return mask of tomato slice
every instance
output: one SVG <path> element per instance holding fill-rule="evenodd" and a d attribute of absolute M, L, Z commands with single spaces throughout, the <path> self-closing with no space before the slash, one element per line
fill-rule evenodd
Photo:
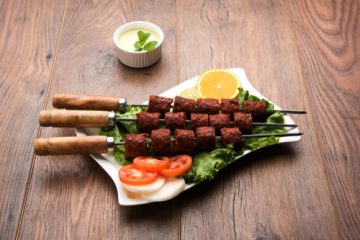
<path fill-rule="evenodd" d="M 135 168 L 132 164 L 121 168 L 118 173 L 120 181 L 126 184 L 133 185 L 146 185 L 152 183 L 156 181 L 158 177 L 158 173 L 156 172 L 150 172 L 142 170 Z"/>
<path fill-rule="evenodd" d="M 178 156 L 171 157 L 170 160 L 170 166 L 167 168 L 160 171 L 161 174 L 166 177 L 174 177 L 182 174 L 188 171 L 192 164 L 192 157 L 188 155 L 176 155 Z"/>
<path fill-rule="evenodd" d="M 135 158 L 134 157 L 133 163 L 134 167 L 135 167 L 142 170 L 151 171 L 155 171 L 157 172 L 169 167 L 170 164 L 169 159 L 168 157 L 163 157 L 160 159 L 155 158 L 150 156 L 140 156 Z"/>

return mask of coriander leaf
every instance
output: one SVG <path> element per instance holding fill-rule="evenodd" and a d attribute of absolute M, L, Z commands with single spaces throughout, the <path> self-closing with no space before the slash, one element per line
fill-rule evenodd
<path fill-rule="evenodd" d="M 144 46 L 144 50 L 146 51 L 150 51 L 155 49 L 157 44 L 157 41 L 151 41 L 145 44 L 147 45 Z"/>

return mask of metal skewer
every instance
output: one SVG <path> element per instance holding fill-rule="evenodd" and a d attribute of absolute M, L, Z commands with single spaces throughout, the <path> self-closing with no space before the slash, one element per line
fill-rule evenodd
<path fill-rule="evenodd" d="M 79 137 L 66 137 L 44 138 L 39 138 L 35 139 L 34 146 L 35 150 L 35 154 L 43 156 L 48 155 L 60 155 L 83 154 L 95 154 L 108 153 L 110 148 L 114 147 L 116 145 L 124 145 L 126 142 L 115 142 L 113 137 L 101 136 L 83 136 Z M 282 137 L 299 136 L 303 133 L 277 133 L 275 134 L 246 134 L 242 135 L 242 139 L 253 138 L 276 137 Z M 220 136 L 215 138 L 219 141 L 221 140 Z"/>
<path fill-rule="evenodd" d="M 134 107 L 140 107 L 145 108 L 149 106 L 146 104 L 127 104 L 126 98 L 118 97 L 93 96 L 86 95 L 69 94 L 55 94 L 52 99 L 53 107 L 61 109 L 86 110 L 107 110 L 109 111 L 118 110 L 121 112 L 125 111 L 127 106 Z M 266 113 L 271 114 L 278 111 L 282 113 L 302 114 L 306 114 L 306 111 L 298 110 L 272 110 L 268 109 L 270 110 L 266 110 Z M 173 107 L 173 103 L 171 106 Z"/>
<path fill-rule="evenodd" d="M 115 112 L 99 111 L 73 110 L 45 110 L 40 112 L 39 117 L 39 122 L 41 126 L 48 127 L 77 127 L 81 128 L 94 127 L 108 127 L 113 126 L 117 122 L 135 122 L 138 120 L 135 118 L 122 118 L 116 117 Z M 297 124 L 268 123 L 264 122 L 252 122 L 252 126 L 258 126 L 281 127 L 297 127 Z M 165 123 L 165 119 L 158 119 L 161 123 Z M 186 123 L 191 123 L 191 120 L 186 120 Z M 231 121 L 230 124 L 234 124 Z"/>
<path fill-rule="evenodd" d="M 252 125 L 255 126 L 262 126 L 279 127 L 297 127 L 297 125 L 295 124 L 287 124 L 275 123 L 257 122 L 252 122 Z M 116 118 L 116 121 L 119 122 L 133 122 L 137 120 L 136 118 Z M 162 123 L 166 122 L 165 121 L 165 119 L 160 119 L 159 121 Z M 186 120 L 186 123 L 191 123 L 191 120 Z M 233 122 L 233 121 L 231 121 L 230 123 L 232 126 Z"/>
<path fill-rule="evenodd" d="M 276 112 L 280 112 L 286 114 L 306 114 L 307 112 L 303 110 L 280 110 L 272 109 L 268 109 L 267 108 L 266 113 L 271 114 Z M 241 108 L 240 110 L 242 110 Z"/>
<path fill-rule="evenodd" d="M 281 110 L 271 109 L 267 109 L 266 112 L 267 114 L 271 114 L 277 112 L 285 113 L 286 114 L 306 114 L 306 111 L 302 110 Z M 146 104 L 126 104 L 126 106 L 133 107 L 140 107 L 145 108 L 149 106 Z M 242 108 L 240 108 L 240 111 L 242 111 Z M 173 107 L 173 104 L 170 106 Z"/>
<path fill-rule="evenodd" d="M 304 134 L 302 133 L 275 133 L 273 134 L 243 134 L 240 136 L 244 139 L 255 138 L 259 138 L 276 137 L 283 137 L 300 136 Z M 108 142 L 110 146 L 113 145 L 123 145 L 126 143 L 122 141 L 120 142 L 116 142 L 108 138 Z M 218 141 L 222 141 L 222 139 L 220 136 L 216 136 L 216 140 Z M 151 143 L 151 140 L 148 140 L 147 143 Z M 175 141 L 175 139 L 171 139 L 171 141 Z M 196 136 L 195 139 L 196 141 Z"/>

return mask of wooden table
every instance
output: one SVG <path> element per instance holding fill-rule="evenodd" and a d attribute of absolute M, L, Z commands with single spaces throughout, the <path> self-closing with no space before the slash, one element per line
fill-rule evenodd
<path fill-rule="evenodd" d="M 1 128 L 0 171 L 2 182 L 0 189 L 0 239 L 279 239 L 359 239 L 360 231 L 360 1 L 322 1 L 301 0 L 297 1 L 276 0 L 200 1 L 161 0 L 151 1 L 101 1 L 69 0 L 33 1 L 5 0 L 0 2 L 0 60 Z M 307 116 L 293 116 L 305 135 L 299 143 L 271 147 L 254 153 L 219 174 L 215 180 L 203 184 L 171 201 L 135 207 L 122 207 L 118 205 L 116 191 L 110 177 L 88 156 L 37 157 L 33 153 L 33 141 L 36 137 L 65 136 L 75 135 L 73 129 L 47 129 L 38 127 L 38 112 L 43 109 L 51 109 L 51 98 L 54 93 L 76 93 L 125 96 L 131 102 L 140 102 L 208 69 L 241 67 L 245 69 L 253 85 L 266 96 L 284 108 L 308 110 Z M 160 62 L 149 68 L 138 70 L 125 67 L 114 56 L 115 49 L 112 42 L 113 31 L 122 24 L 133 20 L 146 20 L 156 23 L 164 30 L 166 37 L 163 47 L 163 56 Z"/>

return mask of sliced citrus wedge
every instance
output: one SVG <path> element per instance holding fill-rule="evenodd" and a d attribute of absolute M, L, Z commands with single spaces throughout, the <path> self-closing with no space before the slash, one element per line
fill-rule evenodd
<path fill-rule="evenodd" d="M 188 88 L 190 89 L 185 89 L 178 95 L 185 98 L 193 99 L 197 100 L 196 99 L 200 97 L 198 90 L 195 88 Z"/>
<path fill-rule="evenodd" d="M 197 88 L 201 98 L 214 98 L 218 99 L 225 98 L 233 98 L 237 96 L 239 92 L 238 89 L 240 87 L 240 83 L 238 78 L 235 74 L 230 71 L 222 69 L 215 69 L 204 72 L 200 77 L 197 82 Z"/>

